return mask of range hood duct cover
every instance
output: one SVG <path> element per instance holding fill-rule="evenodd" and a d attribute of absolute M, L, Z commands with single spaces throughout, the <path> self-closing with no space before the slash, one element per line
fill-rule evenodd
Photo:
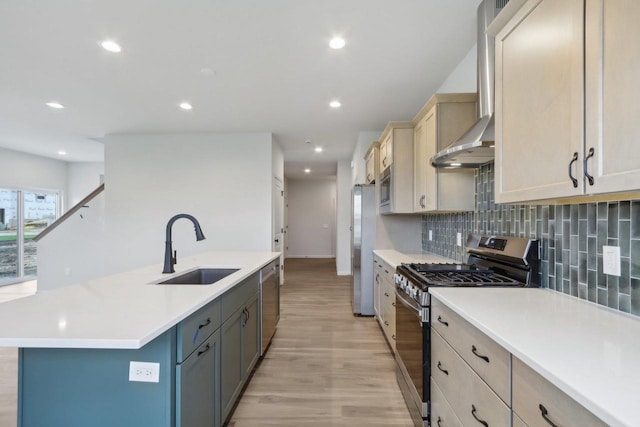
<path fill-rule="evenodd" d="M 436 154 L 431 160 L 431 164 L 435 167 L 449 167 L 454 163 L 461 164 L 457 167 L 475 168 L 494 160 L 494 155 L 494 77 L 495 41 L 493 36 L 486 34 L 486 30 L 502 8 L 507 4 L 509 0 L 485 0 L 478 6 L 477 75 L 478 98 L 477 109 L 478 121 L 459 138 L 448 147 Z"/>

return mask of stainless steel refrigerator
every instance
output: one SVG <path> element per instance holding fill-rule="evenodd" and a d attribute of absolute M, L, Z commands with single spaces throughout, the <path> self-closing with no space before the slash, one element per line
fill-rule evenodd
<path fill-rule="evenodd" d="M 352 302 L 354 315 L 373 316 L 374 312 L 373 259 L 373 250 L 375 246 L 376 232 L 376 218 L 375 185 L 355 185 L 352 191 L 351 253 L 352 261 L 353 295 Z"/>

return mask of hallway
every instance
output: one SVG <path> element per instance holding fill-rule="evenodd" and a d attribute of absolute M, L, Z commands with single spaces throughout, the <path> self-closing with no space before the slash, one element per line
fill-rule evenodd
<path fill-rule="evenodd" d="M 281 320 L 271 345 L 244 393 L 229 423 L 229 427 L 286 426 L 413 426 L 395 378 L 395 362 L 374 318 L 361 318 L 352 316 L 350 302 L 350 276 L 336 276 L 334 259 L 288 259 L 285 264 L 285 284 L 281 289 Z"/>

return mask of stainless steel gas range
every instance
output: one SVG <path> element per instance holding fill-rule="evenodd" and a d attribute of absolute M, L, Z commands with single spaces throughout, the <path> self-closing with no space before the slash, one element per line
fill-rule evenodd
<path fill-rule="evenodd" d="M 430 351 L 431 335 L 430 296 L 427 289 L 432 286 L 465 287 L 538 287 L 539 244 L 537 240 L 509 237 L 482 236 L 470 234 L 466 243 L 468 258 L 466 264 L 402 264 L 398 266 L 394 277 L 396 285 L 396 343 L 397 379 L 416 427 L 429 427 L 430 403 Z"/>

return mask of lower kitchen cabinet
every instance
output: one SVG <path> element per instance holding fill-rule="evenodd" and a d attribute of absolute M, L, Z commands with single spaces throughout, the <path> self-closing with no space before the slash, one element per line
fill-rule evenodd
<path fill-rule="evenodd" d="M 393 279 L 395 269 L 376 255 L 374 258 L 374 307 L 377 319 L 392 350 L 395 354 L 396 348 L 395 336 L 396 332 L 395 309 L 395 285 Z"/>
<path fill-rule="evenodd" d="M 206 340 L 183 362 L 176 367 L 176 427 L 218 427 L 220 423 L 220 415 L 219 402 L 217 398 L 220 394 L 219 366 L 220 334 L 218 329 Z"/>
<path fill-rule="evenodd" d="M 259 357 L 260 352 L 259 331 L 258 288 L 258 275 L 248 278 L 246 283 L 237 287 L 227 295 L 223 296 L 222 306 L 224 314 L 226 309 L 237 308 L 230 317 L 223 321 L 221 329 L 221 364 L 223 368 L 221 372 L 221 407 L 222 423 L 226 420 L 252 371 Z"/>

